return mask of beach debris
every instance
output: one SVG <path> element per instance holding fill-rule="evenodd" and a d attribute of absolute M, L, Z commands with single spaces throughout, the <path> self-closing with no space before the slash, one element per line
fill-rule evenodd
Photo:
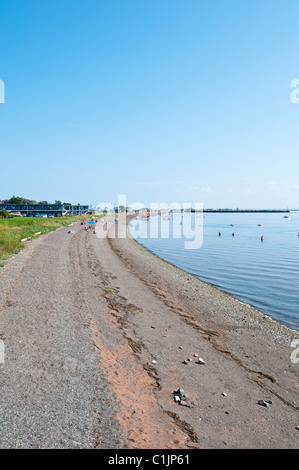
<path fill-rule="evenodd" d="M 196 353 L 192 355 L 197 359 L 196 365 L 197 364 L 205 365 L 205 361 L 201 358 Z M 187 364 L 193 361 L 194 360 L 190 357 L 187 358 L 189 359 L 185 359 L 181 362 L 184 364 Z M 180 346 L 179 349 L 182 349 Z"/>
<path fill-rule="evenodd" d="M 272 404 L 272 401 L 270 400 L 259 400 L 258 403 L 260 406 L 268 407 L 268 406 Z"/>
<path fill-rule="evenodd" d="M 296 425 L 296 430 L 299 430 L 299 424 L 297 427 Z"/>
<path fill-rule="evenodd" d="M 173 392 L 174 400 L 175 402 L 180 404 L 180 406 L 184 406 L 190 408 L 191 408 L 195 405 L 192 403 L 188 403 L 189 396 L 186 394 L 182 388 L 177 389 L 179 390 Z"/>
<path fill-rule="evenodd" d="M 156 364 L 158 362 L 156 360 L 152 360 L 152 364 Z"/>
<path fill-rule="evenodd" d="M 177 391 L 173 392 L 175 396 L 178 396 L 181 400 L 184 396 L 184 390 L 181 388 L 180 387 Z"/>
<path fill-rule="evenodd" d="M 225 397 L 228 395 L 224 392 L 223 391 L 221 395 Z"/>
<path fill-rule="evenodd" d="M 204 365 L 205 363 L 205 362 L 202 358 L 198 358 L 197 364 Z"/>
<path fill-rule="evenodd" d="M 75 232 L 73 230 L 69 230 L 68 233 L 73 234 Z"/>

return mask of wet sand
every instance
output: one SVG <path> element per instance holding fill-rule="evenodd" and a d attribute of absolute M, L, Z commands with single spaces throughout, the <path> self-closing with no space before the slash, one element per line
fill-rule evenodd
<path fill-rule="evenodd" d="M 86 448 L 109 449 L 184 449 L 299 448 L 299 424 L 298 365 L 291 362 L 291 341 L 298 338 L 298 334 L 243 303 L 154 256 L 127 235 L 127 220 L 120 215 L 118 225 L 108 216 L 105 223 L 98 221 L 95 234 L 78 224 L 72 226 L 73 234 L 69 234 L 66 227 L 32 241 L 0 270 L 0 337 L 5 343 L 5 363 L 0 365 L 0 448 Z M 183 405 L 175 401 L 173 392 L 181 388 L 188 397 Z M 259 400 L 271 401 L 267 406 L 258 405 Z M 205 364 L 197 363 L 201 357 Z"/>

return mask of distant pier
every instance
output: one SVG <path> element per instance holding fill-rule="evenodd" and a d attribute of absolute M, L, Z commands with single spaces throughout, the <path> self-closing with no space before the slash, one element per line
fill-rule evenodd
<path fill-rule="evenodd" d="M 290 210 L 274 210 L 276 209 L 270 210 L 265 209 L 255 210 L 241 210 L 225 209 L 209 209 L 197 210 L 190 208 L 192 209 L 182 209 L 181 212 L 193 212 L 214 213 L 290 213 Z"/>

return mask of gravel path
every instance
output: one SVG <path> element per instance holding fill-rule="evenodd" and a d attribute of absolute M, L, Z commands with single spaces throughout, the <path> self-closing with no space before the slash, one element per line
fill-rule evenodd
<path fill-rule="evenodd" d="M 94 344 L 88 313 L 102 307 L 97 298 L 94 302 L 94 294 L 88 278 L 88 269 L 82 256 L 85 242 L 83 232 L 77 229 L 74 235 L 68 234 L 67 229 L 63 228 L 32 243 L 1 270 L 2 307 L 0 313 L 0 331 L 5 347 L 5 363 L 0 366 L 0 448 L 92 448 L 97 447 L 104 448 L 124 446 L 123 438 L 114 411 L 117 407 L 117 403 L 107 384 L 105 376 L 99 366 L 99 356 Z"/>
<path fill-rule="evenodd" d="M 290 343 L 298 334 L 267 318 L 255 310 L 155 257 L 129 238 L 114 238 L 114 229 L 126 234 L 126 221 L 115 224 L 108 220 L 107 231 L 101 221 L 97 223 L 97 234 L 85 231 L 81 225 L 73 225 L 71 235 L 66 227 L 30 242 L 22 252 L 12 258 L 0 272 L 0 338 L 5 346 L 5 361 L 0 366 L 0 448 L 67 448 L 132 449 L 245 448 L 299 448 L 298 365 L 290 361 Z M 173 392 L 181 387 L 189 396 L 184 403 L 175 402 Z M 259 400 L 271 401 L 268 407 L 259 405 Z M 204 358 L 205 364 L 197 364 L 199 357 Z"/>

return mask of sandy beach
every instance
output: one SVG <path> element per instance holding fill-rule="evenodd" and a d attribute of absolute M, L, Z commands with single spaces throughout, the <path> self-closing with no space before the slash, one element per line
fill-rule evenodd
<path fill-rule="evenodd" d="M 111 216 L 96 223 L 96 234 L 75 223 L 71 235 L 66 227 L 32 241 L 0 270 L 0 336 L 5 346 L 5 362 L 0 365 L 0 448 L 82 448 L 115 449 L 246 449 L 255 448 L 292 449 L 299 447 L 299 393 L 298 379 L 299 365 L 291 361 L 291 342 L 299 337 L 298 333 L 214 287 L 205 283 L 156 257 L 127 235 L 127 228 L 130 218 L 120 215 L 117 225 Z M 186 397 L 180 403 L 173 393 L 182 388 Z"/>

